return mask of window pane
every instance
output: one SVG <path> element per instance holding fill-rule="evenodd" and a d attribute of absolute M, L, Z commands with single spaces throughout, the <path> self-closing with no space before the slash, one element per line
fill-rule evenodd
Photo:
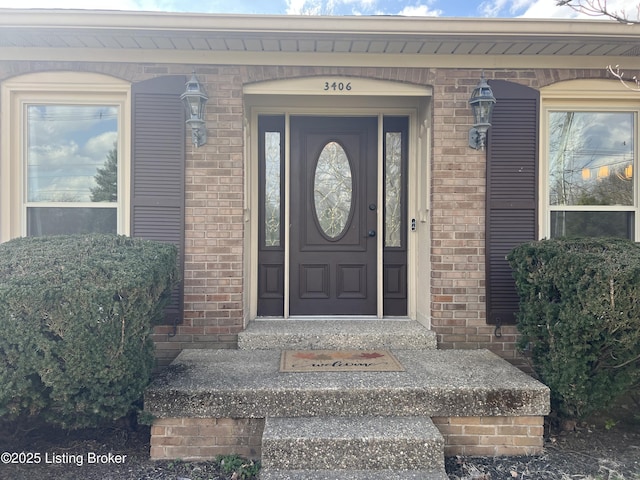
<path fill-rule="evenodd" d="M 281 143 L 280 132 L 265 132 L 265 176 L 264 180 L 265 184 L 265 201 L 264 230 L 265 246 L 280 246 L 281 215 Z"/>
<path fill-rule="evenodd" d="M 29 105 L 27 109 L 27 157 L 26 161 L 27 181 L 27 202 L 117 202 L 117 162 L 118 106 L 64 105 Z"/>
<path fill-rule="evenodd" d="M 387 132 L 385 136 L 385 247 L 401 247 L 402 204 L 402 132 Z"/>
<path fill-rule="evenodd" d="M 622 238 L 633 239 L 634 223 L 634 216 L 633 212 L 624 212 L 616 211 L 612 212 L 592 211 L 588 212 L 582 211 L 553 211 L 551 214 L 551 238 L 566 236 L 572 237 L 579 236 L 602 237 L 618 237 Z"/>
<path fill-rule="evenodd" d="M 565 112 L 550 112 L 549 145 L 549 177 L 550 205 L 633 205 L 634 123 L 634 114 L 630 112 Z"/>
<path fill-rule="evenodd" d="M 69 208 L 47 207 L 27 208 L 27 236 L 55 235 L 83 233 L 117 233 L 117 210 L 113 208 Z"/>

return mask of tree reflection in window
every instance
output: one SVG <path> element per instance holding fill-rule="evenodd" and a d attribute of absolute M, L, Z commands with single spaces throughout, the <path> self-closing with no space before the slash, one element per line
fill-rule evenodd
<path fill-rule="evenodd" d="M 552 111 L 549 115 L 549 177 L 550 233 L 552 237 L 569 236 L 614 236 L 632 238 L 634 229 L 634 192 L 633 179 L 635 164 L 635 114 L 630 112 L 579 111 Z"/>
<path fill-rule="evenodd" d="M 265 184 L 264 227 L 265 246 L 280 246 L 281 216 L 281 180 L 280 176 L 281 168 L 281 143 L 280 132 L 265 132 L 265 176 L 264 180 Z"/>
<path fill-rule="evenodd" d="M 387 132 L 385 136 L 385 247 L 401 247 L 401 242 L 402 199 L 402 132 Z"/>
<path fill-rule="evenodd" d="M 559 111 L 550 113 L 549 174 L 549 197 L 550 205 L 633 205 L 634 117 L 632 112 L 587 112 Z"/>
<path fill-rule="evenodd" d="M 117 144 L 114 144 L 113 148 L 109 151 L 103 167 L 97 169 L 97 172 L 94 178 L 96 186 L 91 189 L 91 202 L 117 202 L 117 175 L 118 167 Z"/>
<path fill-rule="evenodd" d="M 352 204 L 352 176 L 351 167 L 346 152 L 340 144 L 332 141 L 325 145 L 319 157 L 316 167 L 314 182 L 314 191 L 315 211 L 319 224 L 325 235 L 332 239 L 340 236 L 347 226 Z"/>

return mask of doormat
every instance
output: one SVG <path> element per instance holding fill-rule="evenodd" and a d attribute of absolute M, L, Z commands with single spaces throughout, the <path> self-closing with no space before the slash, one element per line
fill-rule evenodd
<path fill-rule="evenodd" d="M 364 351 L 360 350 L 291 350 L 282 352 L 280 367 L 280 372 L 354 372 L 359 371 L 382 372 L 405 371 L 400 363 L 389 351 L 383 350 Z"/>

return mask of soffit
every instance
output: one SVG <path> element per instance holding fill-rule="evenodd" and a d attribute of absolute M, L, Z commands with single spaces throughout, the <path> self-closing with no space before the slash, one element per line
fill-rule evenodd
<path fill-rule="evenodd" d="M 1 52 L 50 49 L 175 52 L 264 53 L 307 54 L 371 54 L 387 56 L 450 56 L 609 57 L 640 57 L 640 25 L 625 25 L 613 22 L 593 20 L 464 19 L 411 17 L 334 17 L 227 15 L 51 10 L 0 10 L 0 59 L 4 56 Z"/>

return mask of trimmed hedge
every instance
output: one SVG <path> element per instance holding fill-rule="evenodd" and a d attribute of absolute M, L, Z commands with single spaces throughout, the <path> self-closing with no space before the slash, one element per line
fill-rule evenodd
<path fill-rule="evenodd" d="M 531 348 L 533 366 L 539 376 L 551 389 L 552 407 L 560 415 L 579 418 L 608 407 L 613 400 L 637 387 L 640 381 L 640 246 L 630 241 L 608 238 L 591 238 L 587 239 L 558 239 L 527 243 L 517 247 L 509 254 L 508 259 L 513 268 L 517 289 L 521 299 L 518 326 L 521 333 L 520 348 Z"/>
<path fill-rule="evenodd" d="M 113 235 L 74 235 L 15 239 L 0 245 L 0 417 L 10 420 L 22 416 L 37 416 L 49 423 L 71 429 L 98 425 L 128 414 L 148 383 L 154 363 L 153 345 L 150 337 L 153 321 L 160 318 L 178 274 L 176 246 Z"/>

